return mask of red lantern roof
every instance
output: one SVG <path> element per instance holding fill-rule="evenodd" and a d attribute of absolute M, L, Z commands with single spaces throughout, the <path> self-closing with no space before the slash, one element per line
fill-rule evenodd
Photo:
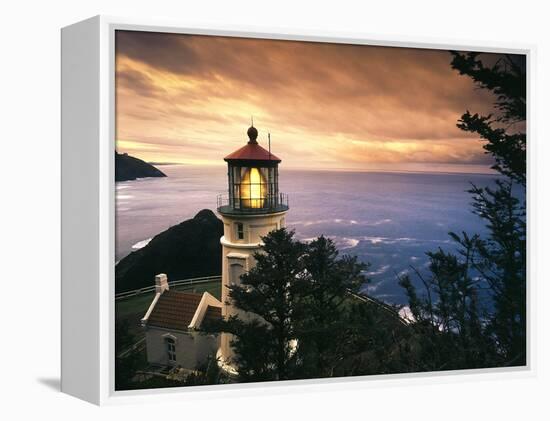
<path fill-rule="evenodd" d="M 271 161 L 279 163 L 282 160 L 258 144 L 256 139 L 258 134 L 257 130 L 253 126 L 248 129 L 247 133 L 250 140 L 246 145 L 228 155 L 223 159 L 226 161 L 233 161 L 237 160 L 242 161 L 248 161 L 252 160 L 257 161 Z"/>
<path fill-rule="evenodd" d="M 271 154 L 257 143 L 253 144 L 248 143 L 244 146 L 229 155 L 224 158 L 225 161 L 234 160 L 260 160 L 265 161 L 269 160 L 278 162 L 282 162 L 278 157 L 271 153 Z"/>

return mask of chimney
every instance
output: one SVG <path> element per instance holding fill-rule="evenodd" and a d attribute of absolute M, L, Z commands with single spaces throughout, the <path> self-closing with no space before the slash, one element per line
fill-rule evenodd
<path fill-rule="evenodd" d="M 159 274 L 155 276 L 155 292 L 158 293 L 162 294 L 164 291 L 169 289 L 168 281 L 167 276 L 166 274 Z"/>

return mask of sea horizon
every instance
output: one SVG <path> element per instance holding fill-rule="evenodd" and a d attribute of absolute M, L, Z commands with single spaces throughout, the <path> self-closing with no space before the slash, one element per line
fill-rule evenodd
<path fill-rule="evenodd" d="M 411 272 L 411 265 L 424 272 L 429 262 L 425 253 L 439 248 L 450 251 L 456 249 L 448 234 L 452 231 L 484 234 L 486 229 L 479 218 L 470 211 L 471 196 L 467 192 L 472 182 L 481 186 L 493 185 L 495 178 L 488 174 L 386 171 L 340 171 L 281 168 L 280 172 L 280 191 L 289 194 L 290 209 L 287 215 L 287 227 L 294 231 L 297 239 L 307 241 L 322 235 L 332 238 L 341 254 L 350 254 L 371 265 L 366 274 L 372 281 L 364 290 L 370 294 L 391 303 L 404 303 L 404 293 L 397 284 L 397 277 Z M 116 183 L 117 217 L 116 261 L 146 245 L 152 238 L 170 227 L 193 217 L 202 209 L 209 209 L 216 213 L 216 196 L 227 193 L 225 166 L 168 165 L 163 168 L 168 177 L 143 179 Z"/>
<path fill-rule="evenodd" d="M 484 165 L 471 165 L 477 169 L 477 171 L 469 170 L 459 171 L 426 169 L 424 170 L 416 170 L 401 168 L 392 169 L 376 168 L 320 168 L 296 167 L 290 166 L 285 168 L 285 170 L 296 171 L 329 172 L 338 172 L 361 173 L 365 172 L 374 173 L 391 173 L 414 174 L 446 174 L 451 175 L 455 174 L 464 175 L 480 175 L 502 177 L 502 175 L 496 171 Z M 225 163 L 200 164 L 194 163 L 160 162 L 148 161 L 147 163 L 156 166 L 183 166 L 204 168 L 213 167 L 215 168 L 226 167 Z M 455 165 L 456 168 L 465 167 L 464 165 Z"/>

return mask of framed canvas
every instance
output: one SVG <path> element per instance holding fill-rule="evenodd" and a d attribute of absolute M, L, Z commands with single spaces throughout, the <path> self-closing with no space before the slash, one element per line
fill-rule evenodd
<path fill-rule="evenodd" d="M 218 27 L 202 28 L 170 22 L 148 22 L 98 16 L 62 29 L 62 391 L 97 404 L 226 395 L 253 395 L 277 388 L 278 393 L 339 387 L 376 387 L 377 381 L 414 383 L 471 377 L 522 376 L 533 373 L 530 327 L 533 310 L 528 260 L 528 151 L 532 47 L 389 39 L 359 34 L 283 33 L 270 29 Z"/>

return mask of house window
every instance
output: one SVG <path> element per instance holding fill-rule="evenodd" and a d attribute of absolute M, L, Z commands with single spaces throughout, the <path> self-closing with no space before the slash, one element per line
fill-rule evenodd
<path fill-rule="evenodd" d="M 244 239 L 244 228 L 243 223 L 238 223 L 240 222 L 236 223 L 236 231 L 237 239 L 241 240 Z"/>
<path fill-rule="evenodd" d="M 175 340 L 172 338 L 166 338 L 165 340 L 167 353 L 169 362 L 175 362 L 176 360 L 176 353 Z"/>

